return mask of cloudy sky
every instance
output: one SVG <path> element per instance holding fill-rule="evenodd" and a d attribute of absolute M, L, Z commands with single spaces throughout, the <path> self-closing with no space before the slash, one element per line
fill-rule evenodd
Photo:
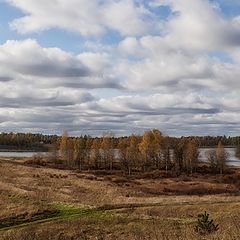
<path fill-rule="evenodd" d="M 50 134 L 59 134 L 65 129 L 72 135 L 85 134 L 98 135 L 109 129 L 119 135 L 134 133 L 141 133 L 144 129 L 157 128 L 170 136 L 193 135 L 240 135 L 240 0 L 234 0 L 40 0 L 0 0 L 0 131 L 29 132 L 38 132 Z"/>

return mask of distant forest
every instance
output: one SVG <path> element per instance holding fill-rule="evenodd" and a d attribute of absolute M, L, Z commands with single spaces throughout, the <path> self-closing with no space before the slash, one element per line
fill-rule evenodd
<path fill-rule="evenodd" d="M 195 137 L 197 136 L 176 138 L 163 135 L 158 129 L 144 131 L 143 135 L 132 135 L 124 137 L 115 137 L 112 132 L 106 132 L 100 137 L 83 136 L 77 137 L 70 137 L 66 131 L 62 136 L 52 135 L 13 133 L 2 133 L 0 136 L 0 142 L 2 149 L 33 150 L 44 150 L 48 151 L 48 155 L 35 155 L 30 163 L 43 165 L 48 164 L 57 167 L 84 170 L 114 170 L 118 169 L 130 175 L 134 172 L 147 172 L 155 170 L 163 170 L 167 173 L 170 172 L 180 173 L 184 172 L 190 174 L 202 171 L 202 164 L 199 160 L 199 147 L 217 147 L 214 149 L 207 151 L 207 171 L 204 167 L 204 172 L 223 173 L 227 166 L 228 154 L 223 146 L 236 146 L 236 156 L 240 157 L 240 137 L 228 137 L 224 136 L 214 137 L 209 136 L 203 137 Z"/>
<path fill-rule="evenodd" d="M 14 133 L 0 133 L 0 149 L 11 150 L 27 150 L 44 151 L 48 151 L 49 147 L 54 144 L 59 146 L 61 141 L 61 136 L 55 135 L 48 135 L 28 133 Z M 194 140 L 199 147 L 216 147 L 220 141 L 224 146 L 236 146 L 240 145 L 240 136 L 233 137 L 229 137 L 225 136 L 189 136 L 185 137 L 183 136 L 178 138 L 176 137 L 171 137 L 165 136 L 168 140 L 170 148 L 174 148 L 174 146 L 179 140 L 185 141 Z M 111 140 L 114 148 L 118 148 L 119 142 L 124 139 L 128 138 L 127 136 L 119 137 L 115 137 L 113 133 L 111 133 Z M 73 139 L 82 139 L 92 141 L 95 139 L 101 140 L 104 137 L 92 137 L 88 135 L 84 135 L 77 137 L 70 137 Z M 136 135 L 140 142 L 143 136 L 139 135 Z"/>

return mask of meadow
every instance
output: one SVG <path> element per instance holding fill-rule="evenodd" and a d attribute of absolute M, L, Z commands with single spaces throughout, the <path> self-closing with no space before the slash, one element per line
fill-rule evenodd
<path fill-rule="evenodd" d="M 125 239 L 190 239 L 240 239 L 240 231 L 238 227 L 240 223 L 240 194 L 239 190 L 240 182 L 240 173 L 239 169 L 233 169 L 224 175 L 199 174 L 171 176 L 162 171 L 156 171 L 134 176 L 127 176 L 117 171 L 86 171 L 55 169 L 48 166 L 39 166 L 26 163 L 26 158 L 2 158 L 0 162 L 0 239 L 6 240 L 15 239 L 27 240 L 42 239 Z M 198 214 L 204 211 L 208 212 L 215 222 L 219 224 L 219 230 L 214 233 L 202 236 L 194 231 Z"/>

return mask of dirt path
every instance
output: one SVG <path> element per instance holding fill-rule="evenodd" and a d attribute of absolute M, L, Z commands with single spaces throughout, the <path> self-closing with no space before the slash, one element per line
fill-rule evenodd
<path fill-rule="evenodd" d="M 23 228 L 31 225 L 52 222 L 59 220 L 62 220 L 72 218 L 88 217 L 101 215 L 105 215 L 108 213 L 114 214 L 114 211 L 119 210 L 124 210 L 130 209 L 132 210 L 141 208 L 158 207 L 162 207 L 167 206 L 165 207 L 191 206 L 195 206 L 199 205 L 199 202 L 184 202 L 164 204 L 162 203 L 143 203 L 127 204 L 105 205 L 95 208 L 76 208 L 72 206 L 63 205 L 59 205 L 54 207 L 49 211 L 48 211 L 34 215 L 29 218 L 23 219 L 23 216 L 17 216 L 16 219 L 8 219 L 8 222 L 0 222 L 0 232 L 19 228 Z M 224 201 L 218 200 L 220 201 L 202 201 L 200 205 L 209 205 L 209 204 L 213 205 L 238 204 L 240 205 L 239 201 L 233 201 L 235 200 L 228 201 Z"/>

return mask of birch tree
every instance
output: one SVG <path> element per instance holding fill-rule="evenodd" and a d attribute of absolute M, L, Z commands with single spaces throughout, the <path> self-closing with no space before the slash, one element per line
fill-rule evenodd
<path fill-rule="evenodd" d="M 228 159 L 228 155 L 223 145 L 222 146 L 221 140 L 218 144 L 216 152 L 217 159 L 217 163 L 220 174 L 223 174 L 224 170 L 226 166 L 226 163 Z"/>

